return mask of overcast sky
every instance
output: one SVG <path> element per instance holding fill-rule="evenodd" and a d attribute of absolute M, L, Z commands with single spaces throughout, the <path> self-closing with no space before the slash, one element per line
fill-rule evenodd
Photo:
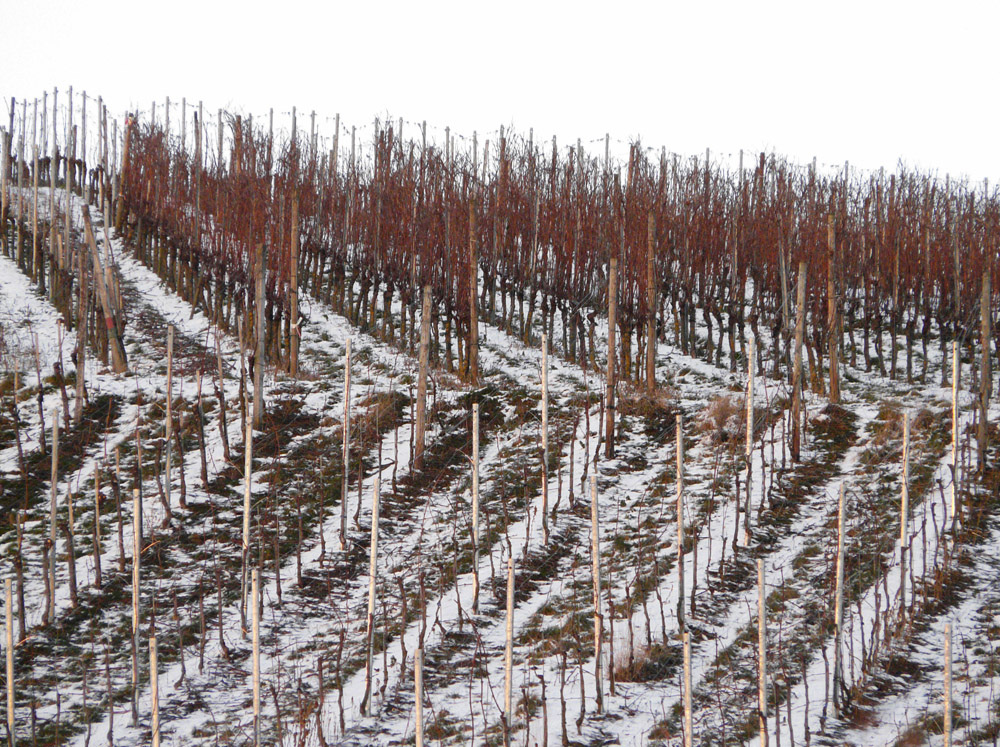
<path fill-rule="evenodd" d="M 644 145 L 684 154 L 774 151 L 800 161 L 894 169 L 898 164 L 994 182 L 1000 179 L 1000 2 L 700 2 L 598 3 L 494 2 L 308 2 L 289 0 L 268 3 L 177 0 L 158 4 L 143 0 L 0 0 L 5 33 L 0 96 L 32 99 L 55 87 L 103 95 L 113 113 L 169 97 L 264 116 L 273 106 L 277 119 L 295 105 L 302 117 L 315 109 L 320 130 L 331 130 L 333 114 L 360 126 L 386 114 L 484 138 L 504 124 L 567 144 L 579 138 L 596 150 L 607 131 L 619 143 L 641 138 Z"/>

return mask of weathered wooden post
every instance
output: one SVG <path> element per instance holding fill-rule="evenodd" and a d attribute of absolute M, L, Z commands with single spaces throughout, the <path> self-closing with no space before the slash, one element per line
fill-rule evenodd
<path fill-rule="evenodd" d="M 614 457 L 615 400 L 616 370 L 616 327 L 617 305 L 617 257 L 611 257 L 609 265 L 608 296 L 608 312 L 609 316 L 605 411 L 605 457 L 609 459 Z"/>
<path fill-rule="evenodd" d="M 548 514 L 548 467 L 549 457 L 548 424 L 548 340 L 547 333 L 542 333 L 541 390 L 541 429 L 542 451 L 542 517 L 543 543 L 548 546 L 549 537 Z"/>
<path fill-rule="evenodd" d="M 693 747 L 692 690 L 691 659 L 690 633 L 686 631 L 682 634 L 683 646 L 683 682 L 684 690 L 683 701 L 684 735 L 683 739 L 684 747 Z"/>
<path fill-rule="evenodd" d="M 345 349 L 345 365 L 344 404 L 342 458 L 341 510 L 340 519 L 340 549 L 343 553 L 346 547 L 347 504 L 349 495 L 348 485 L 349 481 L 350 433 L 351 407 L 350 395 L 351 385 L 351 338 L 347 338 Z"/>
<path fill-rule="evenodd" d="M 470 310 L 468 349 L 468 373 L 469 383 L 475 386 L 479 381 L 479 367 L 478 354 L 479 350 L 478 331 L 478 251 L 477 228 L 476 199 L 473 195 L 469 203 L 469 288 Z"/>
<path fill-rule="evenodd" d="M 415 711 L 415 741 L 416 747 L 423 747 L 424 730 L 423 727 L 423 649 L 419 648 L 415 651 L 414 658 Z"/>
<path fill-rule="evenodd" d="M 603 712 L 602 658 L 603 616 L 601 610 L 600 536 L 599 527 L 598 500 L 596 475 L 590 475 L 591 506 L 591 542 L 594 616 L 594 646 L 596 702 L 598 714 Z"/>
<path fill-rule="evenodd" d="M 260 610 L 259 569 L 254 569 L 252 573 L 252 630 L 253 646 L 252 653 L 253 659 L 252 664 L 253 670 L 252 674 L 253 680 L 253 720 L 254 742 L 255 747 L 259 747 L 260 739 Z"/>
<path fill-rule="evenodd" d="M 473 563 L 473 613 L 478 613 L 480 584 L 479 577 L 479 447 L 480 439 L 479 404 L 475 402 L 472 406 L 472 424 L 473 428 L 472 443 L 472 541 Z"/>
<path fill-rule="evenodd" d="M 132 716 L 133 726 L 137 724 L 138 716 L 139 670 L 138 660 L 140 619 L 140 574 L 141 552 L 141 519 L 140 496 L 138 488 L 133 488 L 133 551 L 132 574 Z"/>
<path fill-rule="evenodd" d="M 165 466 L 166 470 L 165 481 L 165 493 L 168 506 L 170 505 L 171 499 L 172 455 L 172 433 L 173 429 L 172 414 L 172 376 L 174 344 L 174 325 L 170 324 L 167 330 L 167 366 L 166 399 L 165 440 Z"/>
<path fill-rule="evenodd" d="M 759 725 L 762 747 L 767 747 L 768 743 L 767 718 L 768 714 L 767 703 L 766 629 L 766 594 L 764 564 L 764 560 L 760 557 L 757 562 L 758 576 L 758 699 Z"/>
<path fill-rule="evenodd" d="M 513 620 L 514 598 L 514 579 L 513 558 L 508 558 L 506 609 L 505 670 L 503 728 L 503 737 L 504 747 L 510 747 L 510 733 L 513 717 L 512 690 L 513 670 Z"/>
<path fill-rule="evenodd" d="M 943 706 L 943 725 L 944 747 L 951 747 L 952 743 L 952 626 L 950 622 L 945 624 L 944 641 Z"/>
<path fill-rule="evenodd" d="M 978 425 L 978 461 L 980 474 L 985 474 L 989 439 L 989 402 L 992 391 L 992 372 L 990 351 L 991 323 L 990 305 L 991 301 L 991 279 L 989 267 L 983 273 L 980 307 L 981 317 L 980 372 L 980 415 Z"/>
<path fill-rule="evenodd" d="M 744 544 L 749 546 L 751 540 L 750 517 L 753 482 L 753 447 L 754 425 L 754 403 L 756 348 L 756 337 L 751 337 L 749 342 L 748 361 L 748 377 L 746 403 L 746 432 L 745 453 L 746 475 L 746 494 L 744 512 Z"/>
<path fill-rule="evenodd" d="M 256 339 L 254 361 L 253 425 L 256 429 L 263 429 L 263 393 L 264 368 L 266 356 L 265 293 L 265 253 L 263 241 L 256 246 L 254 271 L 255 279 L 255 335 Z"/>
<path fill-rule="evenodd" d="M 802 350 L 805 327 L 805 301 L 807 266 L 805 261 L 800 261 L 799 266 L 797 283 L 796 306 L 795 347 L 793 369 L 793 392 L 791 418 L 792 422 L 791 459 L 796 462 L 800 460 L 801 446 L 801 412 L 803 391 L 802 382 Z"/>
<path fill-rule="evenodd" d="M 151 725 L 152 743 L 153 747 L 159 747 L 160 743 L 160 731 L 158 698 L 158 681 L 157 642 L 155 634 L 149 640 L 150 674 L 151 696 Z"/>
<path fill-rule="evenodd" d="M 827 286 L 828 304 L 829 375 L 830 380 L 829 395 L 829 402 L 839 404 L 840 398 L 839 354 L 840 341 L 836 276 L 836 237 L 834 217 L 831 213 L 828 217 L 827 237 L 828 243 L 828 282 Z"/>
<path fill-rule="evenodd" d="M 293 197 L 291 211 L 291 246 L 290 269 L 290 335 L 289 368 L 292 376 L 298 379 L 298 361 L 300 341 L 298 289 L 299 239 L 299 201 L 297 192 Z"/>
<path fill-rule="evenodd" d="M 906 613 L 906 563 L 908 547 L 909 529 L 909 440 L 910 432 L 909 413 L 904 411 L 903 416 L 902 476 L 901 481 L 900 530 L 900 619 L 905 619 Z"/>
<path fill-rule="evenodd" d="M 683 430 L 683 417 L 680 413 L 676 415 L 676 486 L 677 500 L 676 504 L 677 522 L 677 561 L 678 583 L 678 602 L 677 613 L 679 634 L 683 635 L 685 631 L 685 589 L 684 566 L 684 457 Z"/>
<path fill-rule="evenodd" d="M 372 716 L 371 702 L 373 698 L 372 683 L 374 620 L 377 572 L 378 531 L 380 487 L 378 474 L 374 479 L 372 498 L 372 516 L 370 550 L 366 645 L 366 667 L 365 690 L 361 706 L 362 713 L 367 716 Z"/>
<path fill-rule="evenodd" d="M 13 615 L 11 579 L 5 578 L 5 618 L 6 640 L 6 669 L 7 723 L 10 740 L 10 747 L 16 747 L 15 730 L 14 671 Z"/>
<path fill-rule="evenodd" d="M 58 477 L 59 435 L 59 409 L 54 407 L 52 415 L 53 422 L 52 431 L 51 470 L 50 511 L 49 555 L 50 559 L 48 565 L 50 579 L 49 580 L 49 607 L 51 611 L 51 620 L 54 621 L 56 612 L 56 576 L 55 572 L 57 539 L 57 499 Z"/>
<path fill-rule="evenodd" d="M 839 489 L 838 512 L 838 536 L 836 558 L 836 580 L 834 618 L 835 629 L 834 648 L 833 702 L 836 713 L 841 713 L 840 694 L 842 687 L 842 654 L 843 624 L 843 600 L 845 513 L 845 487 L 842 482 Z"/>
<path fill-rule="evenodd" d="M 252 484 L 253 438 L 253 426 L 252 419 L 248 419 L 246 423 L 246 430 L 244 446 L 245 455 L 244 464 L 244 493 L 241 550 L 241 596 L 240 607 L 242 624 L 241 628 L 245 640 L 246 630 L 246 606 L 249 557 L 250 549 L 249 544 Z"/>
<path fill-rule="evenodd" d="M 655 236 L 655 215 L 650 211 L 647 220 L 647 265 L 646 269 L 647 291 L 646 368 L 646 383 L 648 396 L 652 397 L 655 392 L 656 332 L 657 286 L 655 270 L 656 253 Z"/>
<path fill-rule="evenodd" d="M 418 386 L 416 409 L 416 430 L 414 446 L 413 464 L 414 470 L 422 469 L 426 426 L 426 406 L 428 367 L 430 340 L 431 303 L 431 286 L 424 286 L 423 293 L 420 340 Z"/>
<path fill-rule="evenodd" d="M 957 520 L 959 507 L 958 502 L 958 494 L 960 489 L 959 458 L 960 454 L 959 431 L 959 397 L 961 374 L 961 364 L 958 340 L 952 342 L 952 366 L 953 370 L 952 385 L 952 409 L 951 414 L 952 442 L 951 461 L 952 483 L 950 493 L 950 513 L 953 531 Z"/>

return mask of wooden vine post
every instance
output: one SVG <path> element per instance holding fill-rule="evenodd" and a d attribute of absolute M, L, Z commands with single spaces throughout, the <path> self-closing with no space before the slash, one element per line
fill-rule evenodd
<path fill-rule="evenodd" d="M 605 409 L 605 458 L 614 458 L 615 401 L 616 351 L 617 286 L 617 257 L 611 257 L 609 265 L 608 296 L 608 346 Z"/>
<path fill-rule="evenodd" d="M 513 620 L 514 598 L 514 575 L 513 560 L 511 556 L 508 561 L 506 608 L 506 622 L 505 655 L 504 661 L 505 669 L 504 702 L 504 710 L 502 718 L 504 747 L 510 747 L 510 735 L 513 713 L 512 693 L 513 667 Z"/>
<path fill-rule="evenodd" d="M 95 285 L 98 292 L 98 298 L 104 314 L 104 319 L 109 345 L 111 349 L 114 373 L 125 373 L 128 369 L 127 357 L 120 333 L 123 327 L 118 317 L 117 308 L 112 299 L 106 280 L 106 275 L 94 235 L 88 205 L 82 205 L 82 212 L 84 223 L 86 240 L 90 250 Z"/>
<path fill-rule="evenodd" d="M 266 356 L 265 293 L 265 258 L 264 243 L 259 243 L 256 248 L 254 269 L 255 307 L 255 335 L 253 407 L 252 421 L 255 428 L 262 429 L 263 421 L 263 390 L 264 364 Z"/>
<path fill-rule="evenodd" d="M 692 700 L 691 648 L 690 633 L 686 631 L 682 633 L 683 651 L 683 706 L 684 732 L 683 741 L 684 747 L 693 747 L 694 742 L 693 735 Z"/>
<path fill-rule="evenodd" d="M 805 261 L 800 261 L 799 266 L 796 299 L 796 318 L 792 382 L 793 388 L 791 418 L 791 459 L 796 462 L 800 460 L 802 435 L 801 430 L 801 413 L 803 392 L 802 379 L 802 350 L 805 328 L 805 301 L 807 266 Z"/>
<path fill-rule="evenodd" d="M 369 576 L 366 639 L 366 659 L 365 690 L 360 709 L 365 716 L 372 716 L 371 702 L 373 698 L 372 685 L 373 650 L 374 642 L 374 620 L 377 572 L 378 531 L 380 487 L 378 474 L 374 479 L 372 498 L 372 515 L 370 549 Z"/>
<path fill-rule="evenodd" d="M 298 363 L 300 340 L 298 287 L 299 241 L 299 199 L 297 193 L 293 195 L 291 210 L 291 246 L 290 269 L 290 335 L 289 368 L 291 376 L 298 379 Z"/>
<path fill-rule="evenodd" d="M 756 348 L 756 337 L 751 337 L 749 342 L 748 363 L 748 377 L 746 403 L 746 430 L 745 453 L 746 475 L 746 495 L 744 509 L 744 545 L 749 546 L 751 539 L 750 516 L 753 482 L 753 451 L 754 419 L 754 403 Z"/>
<path fill-rule="evenodd" d="M 413 461 L 414 469 L 418 470 L 422 468 L 426 426 L 426 410 L 428 367 L 429 357 L 431 310 L 431 286 L 424 286 L 423 293 L 420 340 L 418 386 L 416 409 L 415 439 Z"/>
<path fill-rule="evenodd" d="M 842 482 L 839 489 L 838 512 L 838 534 L 836 558 L 836 580 L 834 618 L 835 631 L 834 646 L 833 699 L 835 711 L 841 714 L 840 694 L 843 686 L 842 663 L 843 621 L 843 590 L 844 568 L 845 504 L 845 487 Z"/>
<path fill-rule="evenodd" d="M 140 574 L 141 552 L 141 521 L 140 496 L 138 488 L 133 488 L 133 549 L 132 572 L 132 718 L 133 727 L 138 722 L 139 673 L 138 655 L 139 647 L 140 615 Z"/>
<path fill-rule="evenodd" d="M 600 537 L 596 475 L 590 475 L 591 506 L 591 542 L 594 616 L 594 643 L 596 704 L 598 713 L 603 713 L 602 654 L 603 624 L 603 616 L 601 610 Z"/>
<path fill-rule="evenodd" d="M 414 658 L 414 677 L 415 699 L 415 741 L 416 747 L 423 747 L 424 741 L 423 716 L 423 649 L 419 648 L 415 651 Z"/>
<path fill-rule="evenodd" d="M 960 488 L 959 459 L 960 455 L 959 410 L 959 397 L 961 374 L 961 364 L 958 340 L 952 342 L 952 366 L 953 370 L 952 383 L 952 397 L 951 420 L 952 439 L 951 462 L 952 482 L 950 492 L 950 514 L 953 530 L 958 518 L 958 496 Z"/>
<path fill-rule="evenodd" d="M 253 730 L 255 747 L 259 747 L 260 741 L 260 619 L 260 602 L 259 569 L 254 569 L 252 573 L 252 590 L 251 594 L 252 612 L 252 651 L 253 705 Z"/>
<path fill-rule="evenodd" d="M 831 213 L 828 217 L 827 237 L 828 241 L 828 285 L 827 289 L 828 301 L 829 375 L 830 383 L 829 392 L 829 402 L 839 403 L 840 397 L 839 351 L 840 343 L 836 275 L 836 235 L 834 217 Z"/>
<path fill-rule="evenodd" d="M 5 621 L 6 643 L 6 679 L 7 685 L 6 689 L 7 705 L 6 713 L 8 732 L 10 740 L 10 747 L 15 747 L 15 729 L 14 670 L 13 616 L 11 578 L 5 578 Z"/>
<path fill-rule="evenodd" d="M 683 636 L 685 632 L 685 589 L 684 566 L 684 457 L 683 430 L 683 417 L 680 413 L 676 415 L 676 468 L 677 474 L 676 483 L 677 501 L 676 505 L 677 521 L 677 544 L 678 602 L 677 613 L 679 634 Z"/>
<path fill-rule="evenodd" d="M 478 355 L 479 349 L 478 328 L 478 260 L 477 223 L 475 196 L 469 202 L 469 287 L 470 313 L 468 351 L 468 379 L 470 384 L 475 385 L 479 384 L 479 366 Z"/>
<path fill-rule="evenodd" d="M 910 430 L 909 413 L 904 411 L 903 416 L 902 474 L 901 481 L 900 530 L 900 586 L 899 590 L 900 602 L 900 620 L 905 619 L 906 613 L 906 566 L 909 532 L 909 446 Z"/>
<path fill-rule="evenodd" d="M 980 474 L 985 475 L 987 464 L 987 451 L 989 443 L 989 402 L 992 391 L 992 377 L 990 349 L 991 325 L 990 303 L 991 299 L 991 281 L 990 272 L 988 268 L 983 273 L 980 307 L 981 317 L 980 370 L 980 414 L 978 426 L 978 462 Z"/>
<path fill-rule="evenodd" d="M 952 626 L 949 622 L 945 624 L 943 662 L 944 666 L 943 679 L 943 727 L 944 747 L 951 747 L 952 743 Z"/>
<path fill-rule="evenodd" d="M 174 341 L 174 326 L 170 324 L 167 331 L 167 371 L 166 396 L 165 443 L 165 493 L 168 506 L 171 504 L 172 452 L 172 431 L 173 427 L 172 408 L 172 388 Z"/>
<path fill-rule="evenodd" d="M 549 454 L 548 421 L 548 340 L 547 333 L 542 333 L 541 385 L 541 429 L 542 451 L 542 524 L 544 545 L 548 545 L 549 539 L 548 508 L 548 470 Z"/>
<path fill-rule="evenodd" d="M 473 614 L 478 613 L 480 584 L 479 575 L 479 457 L 480 430 L 479 413 L 479 404 L 475 402 L 472 406 L 472 530 L 471 540 L 473 559 Z"/>
<path fill-rule="evenodd" d="M 157 641 L 155 635 L 149 638 L 150 675 L 151 697 L 151 734 L 153 747 L 159 747 L 160 741 L 159 703 L 158 680 Z"/>
<path fill-rule="evenodd" d="M 647 265 L 646 269 L 647 293 L 646 366 L 646 376 L 647 394 L 651 397 L 655 394 L 656 331 L 657 287 L 655 269 L 656 254 L 655 237 L 655 215 L 650 211 L 647 221 Z"/>
<path fill-rule="evenodd" d="M 762 747 L 767 747 L 768 743 L 767 718 L 768 713 L 767 704 L 766 625 L 766 594 L 764 564 L 763 558 L 758 558 L 757 564 L 758 578 L 758 701 L 759 727 Z"/>
<path fill-rule="evenodd" d="M 340 517 L 340 549 L 342 553 L 346 548 L 347 512 L 349 473 L 351 403 L 351 338 L 347 338 L 345 349 L 345 366 L 344 405 L 342 457 L 341 512 Z"/>
<path fill-rule="evenodd" d="M 56 611 L 56 576 L 55 572 L 57 539 L 57 498 L 58 476 L 59 440 L 59 411 L 57 407 L 52 412 L 53 424 L 52 429 L 51 478 L 49 532 L 49 560 L 48 564 L 49 576 L 49 607 L 51 611 L 50 621 L 54 622 Z"/>

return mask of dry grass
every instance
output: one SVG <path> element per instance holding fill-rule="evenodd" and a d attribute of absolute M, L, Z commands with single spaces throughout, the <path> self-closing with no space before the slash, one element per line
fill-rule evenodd
<path fill-rule="evenodd" d="M 695 423 L 695 429 L 699 433 L 713 445 L 729 443 L 741 444 L 746 432 L 746 405 L 745 398 L 730 394 L 719 396 L 712 400 L 697 417 Z"/>

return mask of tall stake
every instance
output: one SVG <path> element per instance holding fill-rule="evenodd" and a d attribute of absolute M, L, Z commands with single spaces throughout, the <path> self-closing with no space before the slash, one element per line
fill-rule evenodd
<path fill-rule="evenodd" d="M 542 468 L 542 524 L 544 545 L 548 545 L 549 537 L 548 514 L 548 470 L 549 454 L 548 431 L 548 340 L 547 333 L 542 333 L 541 389 L 542 387 L 541 409 Z"/>
<path fill-rule="evenodd" d="M 596 701 L 598 714 L 603 712 L 602 657 L 603 617 L 601 610 L 600 540 L 596 475 L 590 475 L 591 504 L 591 521 L 592 525 L 591 538 L 594 620 L 594 642 Z"/>
<path fill-rule="evenodd" d="M 479 404 L 475 402 L 472 406 L 472 424 L 473 428 L 472 445 L 472 541 L 473 563 L 473 613 L 478 613 L 480 584 L 479 577 L 479 445 L 480 441 Z"/>
<path fill-rule="evenodd" d="M 900 619 L 906 618 L 906 562 L 908 546 L 909 529 L 908 525 L 909 517 L 909 440 L 910 432 L 909 413 L 904 411 L 903 416 L 902 476 L 901 482 L 900 533 Z"/>
<path fill-rule="evenodd" d="M 834 655 L 833 694 L 834 707 L 838 715 L 841 711 L 840 700 L 840 694 L 842 687 L 842 655 L 841 651 L 843 635 L 843 601 L 845 510 L 845 486 L 842 482 L 839 490 L 838 513 L 838 535 L 836 561 L 836 582 L 834 615 L 835 629 Z"/>
<path fill-rule="evenodd" d="M 298 291 L 299 239 L 299 203 L 297 192 L 293 197 L 291 211 L 291 246 L 290 269 L 290 287 L 289 291 L 290 303 L 290 339 L 289 366 L 290 372 L 293 377 L 298 378 L 298 360 L 300 340 Z"/>
<path fill-rule="evenodd" d="M 807 266 L 805 261 L 801 261 L 799 265 L 796 300 L 796 315 L 794 360 L 793 367 L 793 393 L 791 419 L 792 423 L 791 459 L 799 462 L 801 449 L 801 411 L 803 391 L 802 382 L 802 350 L 805 327 L 805 301 Z"/>
<path fill-rule="evenodd" d="M 679 633 L 683 635 L 685 631 L 685 590 L 684 567 L 684 455 L 683 432 L 683 417 L 680 413 L 676 415 L 676 456 L 677 464 L 676 469 L 677 475 L 676 482 L 677 502 L 676 506 L 677 520 L 677 559 L 678 581 L 678 605 L 677 612 Z"/>
<path fill-rule="evenodd" d="M 754 405 L 756 338 L 751 336 L 749 343 L 748 366 L 748 378 L 746 404 L 746 437 L 745 452 L 746 474 L 746 495 L 744 511 L 744 544 L 749 546 L 751 538 L 750 516 L 753 482 L 753 463 Z"/>
<path fill-rule="evenodd" d="M 12 601 L 11 578 L 5 578 L 5 617 L 6 641 L 7 722 L 10 739 L 10 747 L 15 747 L 15 743 L 14 674 L 13 639 L 13 622 Z"/>
<path fill-rule="evenodd" d="M 240 606 L 243 636 L 245 640 L 246 630 L 247 573 L 249 562 L 249 545 L 251 502 L 252 481 L 253 423 L 249 418 L 246 423 L 244 473 L 244 490 L 241 556 L 241 597 Z"/>
<path fill-rule="evenodd" d="M 342 485 L 340 525 L 340 549 L 342 553 L 346 548 L 346 533 L 349 472 L 350 438 L 350 417 L 351 411 L 350 398 L 351 376 L 351 337 L 346 340 L 345 358 L 344 413 L 343 424 Z"/>
<path fill-rule="evenodd" d="M 944 705 L 943 725 L 944 747 L 951 747 L 952 743 L 952 627 L 950 622 L 945 624 L 944 643 L 944 675 L 943 695 Z"/>
<path fill-rule="evenodd" d="M 160 730 L 158 700 L 158 683 L 157 642 L 155 634 L 149 640 L 150 672 L 151 696 L 151 725 L 152 743 L 153 747 L 159 747 L 160 743 Z"/>
<path fill-rule="evenodd" d="M 138 722 L 139 667 L 138 662 L 140 619 L 140 569 L 141 547 L 141 512 L 139 491 L 136 487 L 133 491 L 133 551 L 132 574 L 132 644 L 133 648 L 132 665 L 132 716 L 133 726 Z"/>
<path fill-rule="evenodd" d="M 514 577 L 513 560 L 511 556 L 508 560 L 506 610 L 505 672 L 503 728 L 503 735 L 504 747 L 510 747 L 510 730 L 513 716 L 512 703 L 513 655 L 513 619 L 514 597 Z"/>
<path fill-rule="evenodd" d="M 959 397 L 961 373 L 961 364 L 958 341 L 954 340 L 952 344 L 952 366 L 953 370 L 952 385 L 952 410 L 951 415 L 952 437 L 951 467 L 952 477 L 952 483 L 950 493 L 950 514 L 953 530 L 958 517 L 959 469 L 959 455 L 960 451 L 959 436 Z"/>
<path fill-rule="evenodd" d="M 615 401 L 616 352 L 617 282 L 617 257 L 611 257 L 609 268 L 608 293 L 608 312 L 609 316 L 606 390 L 605 457 L 611 459 L 614 455 Z"/>
<path fill-rule="evenodd" d="M 978 461 L 980 474 L 985 474 L 988 444 L 989 440 L 989 402 L 992 391 L 992 376 L 990 350 L 991 324 L 990 304 L 991 300 L 991 281 L 990 272 L 988 268 L 983 272 L 980 308 L 981 314 L 980 373 L 980 414 L 978 426 Z"/>
<path fill-rule="evenodd" d="M 414 469 L 418 470 L 422 468 L 426 425 L 426 409 L 428 366 L 430 339 L 431 301 L 431 286 L 424 286 L 423 293 L 420 339 L 418 387 L 416 409 L 416 430 L 414 446 L 413 465 Z"/>
<path fill-rule="evenodd" d="M 170 324 L 167 331 L 167 367 L 166 400 L 165 441 L 166 466 L 165 485 L 165 493 L 168 506 L 170 505 L 171 497 L 172 453 L 172 375 L 174 340 L 174 326 Z"/>
<path fill-rule="evenodd" d="M 376 473 L 374 480 L 372 498 L 372 514 L 370 552 L 366 644 L 366 667 L 365 690 L 361 706 L 362 713 L 367 716 L 371 716 L 373 650 L 374 619 L 376 588 L 379 506 L 379 500 L 380 494 L 379 477 Z"/>
<path fill-rule="evenodd" d="M 683 644 L 683 667 L 684 689 L 683 703 L 684 715 L 684 747 L 693 747 L 692 689 L 690 632 L 685 631 L 682 636 Z"/>
<path fill-rule="evenodd" d="M 424 735 L 423 722 L 423 649 L 419 648 L 415 651 L 414 658 L 414 675 L 415 697 L 415 741 L 416 747 L 423 747 L 423 739 Z"/>
<path fill-rule="evenodd" d="M 259 632 L 260 612 L 259 569 L 254 569 L 252 573 L 252 616 L 253 660 L 252 664 L 253 670 L 253 712 L 254 746 L 258 747 L 260 743 L 260 636 Z"/>
<path fill-rule="evenodd" d="M 766 682 L 767 678 L 766 655 L 766 595 L 764 569 L 764 560 L 760 557 L 757 562 L 758 570 L 758 699 L 759 725 L 762 747 L 768 747 Z"/>
<path fill-rule="evenodd" d="M 50 619 L 54 621 L 56 611 L 55 600 L 56 578 L 55 574 L 57 537 L 56 523 L 57 517 L 57 502 L 59 439 L 59 409 L 55 408 L 52 415 L 53 419 L 52 435 L 50 513 L 49 555 L 50 559 L 48 565 L 50 577 L 49 590 L 50 594 L 49 605 L 51 612 Z"/>

